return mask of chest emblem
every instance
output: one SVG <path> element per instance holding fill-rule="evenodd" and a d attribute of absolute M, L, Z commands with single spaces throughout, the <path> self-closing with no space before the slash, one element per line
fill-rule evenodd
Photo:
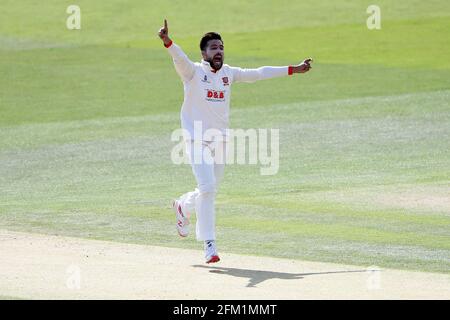
<path fill-rule="evenodd" d="M 229 85 L 229 81 L 228 77 L 224 77 L 222 78 L 223 84 L 224 86 L 228 86 Z"/>

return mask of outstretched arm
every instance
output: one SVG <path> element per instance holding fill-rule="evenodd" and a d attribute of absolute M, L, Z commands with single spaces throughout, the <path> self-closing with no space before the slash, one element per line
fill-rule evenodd
<path fill-rule="evenodd" d="M 194 67 L 194 63 L 190 60 L 180 47 L 173 43 L 168 34 L 168 26 L 166 18 L 164 21 L 164 26 L 159 30 L 158 35 L 161 39 L 163 41 L 164 45 L 168 50 L 169 54 L 172 56 L 175 68 L 177 72 L 183 81 L 188 81 L 192 79 L 195 71 Z"/>
<path fill-rule="evenodd" d="M 298 65 L 293 66 L 277 67 L 272 67 L 268 66 L 262 67 L 255 69 L 246 69 L 234 67 L 230 68 L 233 70 L 234 82 L 254 82 L 258 80 L 262 80 L 267 79 L 289 75 L 296 73 L 303 73 L 307 72 L 312 68 L 311 65 L 312 59 L 308 58 Z"/>

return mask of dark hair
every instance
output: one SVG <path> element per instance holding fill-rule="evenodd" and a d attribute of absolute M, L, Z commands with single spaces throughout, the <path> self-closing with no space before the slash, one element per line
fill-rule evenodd
<path fill-rule="evenodd" d="M 200 42 L 200 49 L 203 51 L 205 51 L 209 40 L 219 40 L 223 42 L 222 38 L 221 38 L 220 34 L 219 34 L 215 32 L 207 32 L 202 38 Z"/>

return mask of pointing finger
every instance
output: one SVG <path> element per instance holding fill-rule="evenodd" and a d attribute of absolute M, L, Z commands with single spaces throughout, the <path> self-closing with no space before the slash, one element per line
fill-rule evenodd
<path fill-rule="evenodd" d="M 164 19 L 164 28 L 167 29 L 167 21 L 168 20 Z"/>

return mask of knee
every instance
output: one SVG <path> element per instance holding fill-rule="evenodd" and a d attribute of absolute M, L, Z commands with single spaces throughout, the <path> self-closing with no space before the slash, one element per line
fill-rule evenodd
<path fill-rule="evenodd" d="M 198 187 L 200 193 L 203 194 L 212 194 L 216 193 L 216 184 L 214 183 L 205 183 L 203 184 L 199 184 Z"/>

